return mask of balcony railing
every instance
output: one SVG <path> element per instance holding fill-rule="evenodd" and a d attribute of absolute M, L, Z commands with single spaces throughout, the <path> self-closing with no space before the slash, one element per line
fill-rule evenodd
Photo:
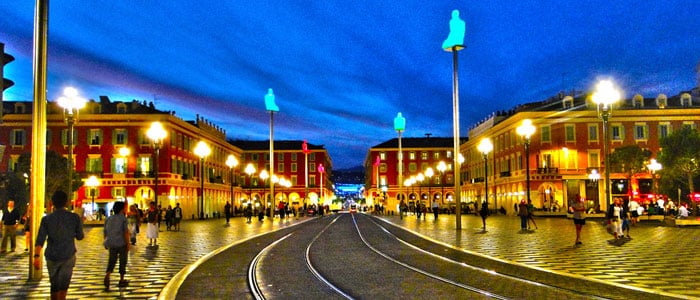
<path fill-rule="evenodd" d="M 559 172 L 559 168 L 555 168 L 547 167 L 545 168 L 537 168 L 537 174 L 558 174 Z"/>
<path fill-rule="evenodd" d="M 154 171 L 142 172 L 144 171 L 137 171 L 135 172 L 134 173 L 134 178 L 154 178 L 155 176 L 155 175 Z"/>
<path fill-rule="evenodd" d="M 511 176 L 511 172 L 509 171 L 503 171 L 501 172 L 500 173 L 500 177 L 509 177 Z"/>

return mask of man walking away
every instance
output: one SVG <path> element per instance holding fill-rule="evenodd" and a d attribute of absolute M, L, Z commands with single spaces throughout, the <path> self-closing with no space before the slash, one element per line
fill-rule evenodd
<path fill-rule="evenodd" d="M 108 264 L 104 281 L 105 291 L 109 291 L 110 287 L 110 274 L 113 272 L 118 256 L 119 260 L 119 270 L 120 278 L 118 286 L 125 287 L 129 284 L 124 278 L 126 271 L 126 267 L 128 259 L 127 253 L 130 249 L 130 233 L 127 224 L 127 219 L 125 215 L 125 202 L 117 201 L 113 205 L 114 214 L 105 220 L 104 231 L 104 240 L 103 244 L 109 252 Z"/>
<path fill-rule="evenodd" d="M 82 240 L 84 236 L 81 219 L 78 215 L 67 211 L 65 207 L 68 201 L 68 197 L 66 193 L 62 191 L 56 191 L 52 196 L 52 202 L 54 206 L 54 212 L 42 218 L 39 229 L 35 245 L 34 268 L 39 271 L 41 265 L 40 254 L 47 239 L 49 240 L 45 254 L 46 264 L 50 279 L 51 289 L 51 299 L 66 299 L 67 294 L 76 260 L 76 247 L 73 239 Z"/>

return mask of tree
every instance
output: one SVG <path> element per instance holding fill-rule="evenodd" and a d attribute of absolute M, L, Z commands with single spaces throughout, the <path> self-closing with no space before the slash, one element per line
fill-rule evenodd
<path fill-rule="evenodd" d="M 68 178 L 67 174 L 68 166 L 68 160 L 55 151 L 47 151 L 46 154 L 46 195 L 47 199 L 55 192 L 59 190 L 66 190 L 68 183 Z M 15 173 L 21 174 L 25 173 L 30 174 L 31 157 L 31 153 L 27 152 L 20 155 L 18 162 L 18 166 Z M 80 188 L 83 184 L 78 173 L 73 170 L 70 171 L 73 172 L 73 179 L 71 191 L 66 191 L 70 195 Z"/>
<path fill-rule="evenodd" d="M 695 177 L 700 174 L 700 132 L 689 126 L 684 126 L 681 129 L 660 140 L 660 145 L 663 150 L 657 159 L 663 166 L 663 173 L 665 177 L 674 178 L 679 185 L 687 184 L 688 193 L 695 192 L 694 181 Z M 693 214 L 697 214 L 695 201 L 691 201 Z"/>
<path fill-rule="evenodd" d="M 625 173 L 628 182 L 631 182 L 632 176 L 638 173 L 646 172 L 646 164 L 651 156 L 651 151 L 647 149 L 642 149 L 639 145 L 633 144 L 635 145 L 627 145 L 616 148 L 614 150 L 610 155 L 609 159 L 610 161 L 608 167 L 610 167 L 610 171 L 616 173 Z"/>

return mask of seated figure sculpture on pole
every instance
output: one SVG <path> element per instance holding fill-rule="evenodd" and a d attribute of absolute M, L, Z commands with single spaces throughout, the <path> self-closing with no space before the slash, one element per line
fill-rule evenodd
<path fill-rule="evenodd" d="M 459 16 L 459 10 L 452 10 L 452 17 L 450 21 L 450 32 L 447 38 L 443 43 L 442 48 L 446 51 L 450 51 L 457 50 L 461 50 L 464 46 L 465 27 L 465 23 Z"/>

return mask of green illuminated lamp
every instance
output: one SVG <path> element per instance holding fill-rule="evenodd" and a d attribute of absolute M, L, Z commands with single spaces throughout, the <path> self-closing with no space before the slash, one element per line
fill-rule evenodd
<path fill-rule="evenodd" d="M 400 111 L 394 119 L 394 129 L 397 131 L 404 131 L 405 129 L 406 120 L 402 115 Z"/>
<path fill-rule="evenodd" d="M 269 87 L 268 92 L 265 96 L 265 102 L 266 110 L 269 111 L 273 112 L 277 112 L 280 110 L 279 109 L 275 102 L 275 96 L 271 87 L 270 89 Z"/>
<path fill-rule="evenodd" d="M 452 52 L 453 51 L 458 51 L 464 48 L 465 23 L 459 16 L 459 10 L 452 10 L 452 17 L 450 21 L 450 32 L 447 38 L 443 43 L 442 48 L 446 51 Z"/>

